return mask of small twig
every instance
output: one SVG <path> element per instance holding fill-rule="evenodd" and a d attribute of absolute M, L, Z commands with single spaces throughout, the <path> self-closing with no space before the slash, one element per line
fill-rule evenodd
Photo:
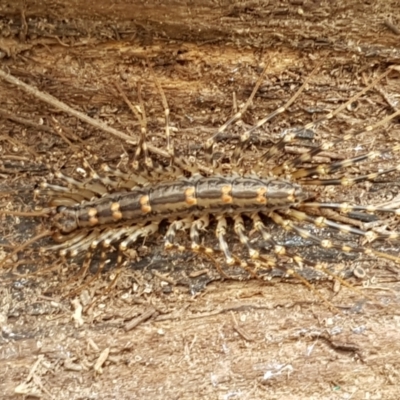
<path fill-rule="evenodd" d="M 99 356 L 93 368 L 94 369 L 96 373 L 101 374 L 103 373 L 103 371 L 102 367 L 108 357 L 110 352 L 110 348 L 108 347 L 103 350 Z"/>
<path fill-rule="evenodd" d="M 131 144 L 136 144 L 132 137 L 114 128 L 113 128 L 102 122 L 94 119 L 81 112 L 74 109 L 47 93 L 39 91 L 37 88 L 27 84 L 10 74 L 0 69 L 0 78 L 22 89 L 29 94 L 55 107 L 64 112 L 77 118 L 82 121 L 99 129 L 104 132 L 111 134 L 124 140 Z M 147 148 L 152 153 L 168 159 L 172 157 L 168 152 L 158 148 L 147 142 Z M 206 173 L 210 173 L 210 169 L 198 164 L 198 168 Z"/>
<path fill-rule="evenodd" d="M 16 138 L 12 138 L 8 135 L 6 134 L 2 134 L 4 135 L 0 135 L 0 140 L 5 140 L 11 143 L 12 145 L 23 148 L 28 152 L 32 154 L 33 156 L 38 158 L 39 156 L 39 154 L 25 145 L 17 139 Z"/>
<path fill-rule="evenodd" d="M 70 148 L 74 151 L 76 148 L 76 147 L 64 134 L 60 125 L 59 121 L 54 117 L 52 117 L 52 124 L 54 128 L 54 131 L 60 136 L 62 140 L 66 142 Z"/>
<path fill-rule="evenodd" d="M 392 109 L 394 111 L 398 111 L 399 109 L 397 106 L 396 102 L 394 102 L 384 90 L 379 86 L 378 85 L 375 89 L 381 94 L 384 99 Z"/>
<path fill-rule="evenodd" d="M 26 5 L 24 5 L 24 6 L 21 10 L 21 28 L 19 36 L 20 40 L 24 42 L 26 41 L 26 37 L 28 32 L 28 25 L 26 21 L 25 10 Z"/>
<path fill-rule="evenodd" d="M 22 89 L 26 92 L 43 101 L 57 108 L 62 111 L 67 113 L 99 129 L 118 137 L 127 141 L 132 141 L 132 137 L 126 134 L 90 117 L 85 114 L 74 109 L 47 93 L 39 91 L 38 89 L 32 86 L 25 83 L 19 79 L 10 74 L 0 69 L 0 77 L 6 81 Z"/>
<path fill-rule="evenodd" d="M 18 123 L 26 126 L 31 127 L 53 134 L 53 132 L 51 128 L 46 125 L 42 125 L 34 122 L 30 120 L 17 116 L 6 110 L 0 108 L 0 115 L 8 119 Z"/>
<path fill-rule="evenodd" d="M 245 329 L 240 326 L 239 325 L 237 321 L 233 312 L 234 311 L 230 311 L 233 322 L 233 328 L 241 337 L 247 341 L 254 341 L 254 338 L 249 335 Z"/>
<path fill-rule="evenodd" d="M 176 281 L 170 277 L 167 276 L 155 270 L 153 270 L 151 271 L 153 275 L 161 280 L 166 282 L 170 284 L 175 286 L 176 285 Z"/>
<path fill-rule="evenodd" d="M 145 311 L 139 316 L 133 319 L 127 323 L 125 324 L 124 329 L 126 331 L 130 331 L 141 323 L 152 317 L 156 312 L 156 310 L 152 307 L 149 308 L 149 309 Z"/>
<path fill-rule="evenodd" d="M 400 35 L 400 31 L 398 27 L 391 22 L 391 21 L 387 19 L 384 21 L 384 25 L 395 34 L 398 35 Z"/>

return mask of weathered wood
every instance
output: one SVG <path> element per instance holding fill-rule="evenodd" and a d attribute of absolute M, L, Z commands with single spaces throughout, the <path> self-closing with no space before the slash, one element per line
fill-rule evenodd
<path fill-rule="evenodd" d="M 301 284 L 276 281 L 214 282 L 194 297 L 154 264 L 139 270 L 126 270 L 126 276 L 133 275 L 138 288 L 117 291 L 86 316 L 79 309 L 87 300 L 83 295 L 74 304 L 55 295 L 44 295 L 46 283 L 40 275 L 35 284 L 0 274 L 0 377 L 0 391 L 4 399 L 33 398 L 75 399 L 95 397 L 101 399 L 122 398 L 311 398 L 394 399 L 398 397 L 399 318 L 396 304 L 397 282 L 379 283 L 380 304 L 363 304 L 358 294 L 344 289 L 334 296 L 329 283 L 321 283 L 320 290 L 342 309 L 342 315 L 335 315 Z M 304 122 L 308 108 L 346 98 L 364 85 L 359 76 L 400 61 L 398 1 L 270 1 L 161 1 L 31 1 L 0 3 L 0 49 L 1 69 L 74 108 L 134 137 L 140 126 L 114 88 L 114 82 L 123 82 L 133 91 L 127 94 L 135 99 L 136 81 L 141 81 L 154 146 L 163 145 L 162 103 L 145 63 L 150 62 L 170 104 L 174 139 L 182 150 L 188 142 L 194 151 L 232 112 L 234 91 L 240 104 L 246 100 L 263 66 L 268 65 L 268 85 L 262 87 L 245 122 L 252 123 L 286 99 L 290 84 L 283 88 L 276 81 L 288 70 L 295 78 L 307 76 L 314 61 L 325 56 L 323 71 L 312 82 L 316 95 L 300 102 L 287 119 L 277 121 L 276 130 Z M 0 208 L 34 206 L 31 188 L 50 172 L 45 163 L 75 163 L 73 155 L 87 146 L 108 160 L 118 160 L 123 151 L 132 151 L 126 143 L 51 106 L 0 79 L 0 141 L 1 145 Z M 0 255 L 9 251 L 7 244 L 21 243 L 41 222 L 23 218 L 11 226 L 1 226 Z M 179 258 L 159 256 L 161 246 L 150 243 L 153 260 L 161 259 L 172 266 L 191 264 Z M 375 92 L 370 103 L 382 109 L 390 106 Z M 338 133 L 344 121 L 326 128 L 326 135 Z M 89 289 L 87 298 L 101 300 L 101 290 Z M 148 276 L 161 280 L 171 292 L 158 288 Z M 395 93 L 400 93 L 398 79 L 388 81 Z M 396 128 L 387 132 L 388 141 L 400 136 Z M 57 125 L 62 125 L 63 139 L 57 134 Z M 343 196 L 362 196 L 345 190 Z M 377 143 L 366 135 L 365 143 Z M 378 267 L 372 274 L 384 274 Z"/>

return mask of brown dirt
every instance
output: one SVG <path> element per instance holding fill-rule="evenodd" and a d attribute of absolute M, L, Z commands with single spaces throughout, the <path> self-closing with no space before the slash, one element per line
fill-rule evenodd
<path fill-rule="evenodd" d="M 366 269 L 365 289 L 353 277 L 351 281 L 375 300 L 367 303 L 360 293 L 345 288 L 334 293 L 331 282 L 316 283 L 317 290 L 342 311 L 336 315 L 314 293 L 295 280 L 244 281 L 219 281 L 209 262 L 186 255 L 164 254 L 160 237 L 137 249 L 142 260 L 122 272 L 117 289 L 104 296 L 104 290 L 113 268 L 75 299 L 65 298 L 52 289 L 69 278 L 73 266 L 40 257 L 30 248 L 19 253 L 18 260 L 22 266 L 55 267 L 51 273 L 17 277 L 6 272 L 0 274 L 0 376 L 0 391 L 5 399 L 33 398 L 74 399 L 186 398 L 235 399 L 283 398 L 338 399 L 398 399 L 399 329 L 397 266 L 382 261 L 341 258 L 339 264 L 350 270 L 361 265 Z M 276 141 L 282 129 L 301 125 L 333 109 L 363 88 L 368 81 L 399 61 L 397 22 L 399 7 L 396 2 L 356 2 L 282 1 L 278 5 L 253 1 L 229 6 L 230 2 L 196 2 L 196 7 L 178 0 L 165 6 L 151 3 L 76 1 L 65 4 L 55 1 L 0 5 L 1 24 L 0 51 L 2 70 L 96 119 L 136 138 L 139 125 L 115 89 L 114 82 L 120 82 L 135 105 L 137 83 L 141 82 L 151 144 L 164 149 L 162 103 L 147 64 L 151 63 L 170 105 L 174 140 L 180 152 L 196 155 L 199 147 L 232 113 L 234 92 L 239 105 L 246 101 L 264 66 L 268 65 L 266 77 L 243 123 L 250 125 L 285 102 L 311 72 L 318 59 L 326 58 L 300 99 L 259 135 Z M 123 150 L 131 154 L 135 147 L 43 102 L 0 79 L 0 209 L 34 209 L 33 189 L 38 182 L 50 176 L 53 167 L 63 165 L 70 172 L 82 161 L 76 153 L 95 154 L 100 162 L 117 163 Z M 335 140 L 343 134 L 379 120 L 394 111 L 400 90 L 399 74 L 394 72 L 344 113 L 318 130 L 316 140 Z M 334 158 L 354 156 L 359 145 L 366 151 L 391 147 L 400 140 L 399 123 L 395 120 L 388 128 L 365 134 L 334 148 Z M 1 216 L 0 258 L 47 223 L 38 219 Z M 356 189 L 335 188 L 335 199 L 376 204 L 398 196 L 398 179 L 395 175 L 389 183 L 373 186 L 365 184 Z M 299 253 L 332 260 L 332 256 L 301 241 Z M 274 238 L 289 245 L 293 237 L 278 231 Z M 400 254 L 397 244 L 380 244 L 385 251 Z M 79 311 L 95 300 L 99 302 L 85 314 Z M 390 154 L 380 168 L 397 163 Z M 254 157 L 265 148 L 254 143 Z M 369 164 L 354 170 L 359 174 L 368 171 Z M 58 125 L 70 143 L 58 135 Z"/>

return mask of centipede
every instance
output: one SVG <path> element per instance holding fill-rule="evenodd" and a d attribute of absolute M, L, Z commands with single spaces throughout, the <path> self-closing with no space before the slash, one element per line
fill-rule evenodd
<path fill-rule="evenodd" d="M 16 246 L 0 263 L 3 268 L 12 266 L 11 259 L 42 238 L 54 241 L 38 248 L 40 254 L 56 254 L 64 260 L 82 257 L 79 273 L 84 279 L 96 253 L 101 253 L 96 277 L 104 270 L 110 252 L 117 252 L 116 270 L 122 270 L 127 250 L 141 241 L 160 233 L 163 227 L 163 246 L 165 251 L 188 252 L 213 264 L 222 278 L 232 278 L 228 271 L 232 267 L 238 268 L 250 278 L 262 279 L 273 269 L 282 270 L 284 276 L 299 280 L 319 295 L 312 282 L 303 272 L 305 267 L 351 288 L 351 284 L 332 269 L 328 262 L 304 256 L 297 250 L 278 242 L 274 237 L 274 230 L 281 230 L 324 249 L 369 260 L 380 259 L 396 268 L 400 263 L 397 246 L 400 236 L 396 223 L 400 213 L 399 202 L 394 201 L 378 204 L 348 202 L 336 195 L 338 187 L 345 192 L 361 185 L 373 186 L 382 178 L 397 183 L 400 164 L 386 166 L 388 158 L 397 158 L 400 145 L 393 137 L 386 147 L 365 151 L 353 157 L 333 161 L 325 156 L 330 152 L 340 152 L 366 134 L 388 130 L 399 119 L 400 110 L 394 107 L 379 118 L 331 139 L 315 140 L 315 134 L 334 118 L 350 118 L 353 105 L 360 102 L 386 78 L 399 75 L 396 67 L 389 67 L 379 73 L 373 72 L 363 88 L 316 119 L 279 133 L 277 140 L 268 140 L 268 145 L 259 145 L 260 130 L 271 125 L 276 117 L 284 115 L 310 85 L 315 75 L 322 67 L 319 63 L 299 84 L 295 92 L 264 117 L 246 127 L 237 135 L 230 135 L 229 130 L 243 120 L 268 72 L 267 66 L 260 75 L 244 105 L 237 110 L 198 147 L 194 157 L 176 151 L 171 133 L 168 101 L 161 85 L 151 72 L 164 109 L 164 136 L 167 148 L 161 149 L 150 144 L 145 106 L 141 93 L 141 85 L 137 87 L 138 106 L 134 106 L 118 83 L 115 88 L 140 124 L 132 157 L 124 167 L 101 163 L 94 166 L 88 158 L 83 156 L 79 176 L 72 176 L 55 169 L 51 181 L 43 180 L 34 191 L 34 196 L 49 199 L 48 205 L 37 211 L 0 210 L 8 218 L 24 216 L 45 220 L 48 228 L 26 242 Z M 288 147 L 304 141 L 313 143 L 294 154 L 287 151 Z M 226 146 L 220 138 L 225 134 L 232 146 Z M 8 76 L 9 82 L 16 85 L 16 78 Z M 214 245 L 208 244 L 211 236 L 215 239 Z M 382 249 L 382 244 L 389 246 L 389 250 Z M 368 225 L 365 220 L 376 223 Z"/>

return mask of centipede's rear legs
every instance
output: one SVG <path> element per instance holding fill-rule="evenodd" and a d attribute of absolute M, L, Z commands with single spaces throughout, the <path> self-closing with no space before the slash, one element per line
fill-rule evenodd
<path fill-rule="evenodd" d="M 251 135 L 252 132 L 261 127 L 278 115 L 284 113 L 295 101 L 303 91 L 312 77 L 318 69 L 320 65 L 318 64 L 316 68 L 308 76 L 300 87 L 292 97 L 283 105 L 260 120 L 252 127 L 244 132 L 240 137 L 239 144 L 235 149 L 231 160 L 233 164 L 237 166 L 241 163 L 243 154 L 250 141 Z M 204 148 L 207 155 L 206 159 L 210 165 L 213 165 L 214 155 L 214 150 L 217 137 L 227 129 L 231 125 L 242 118 L 250 105 L 264 78 L 268 65 L 267 65 L 262 73 L 259 77 L 253 89 L 251 94 L 242 108 L 238 111 L 222 125 L 218 129 L 213 136 L 206 141 Z M 286 135 L 276 144 L 271 147 L 264 155 L 264 159 L 269 158 L 279 153 L 282 148 L 288 143 L 292 142 L 296 138 L 296 133 L 292 133 Z"/>
<path fill-rule="evenodd" d="M 273 247 L 273 252 L 278 259 L 284 260 L 285 257 L 290 257 L 292 261 L 299 267 L 295 268 L 292 266 L 287 266 L 287 262 L 285 259 L 284 264 L 273 261 L 268 261 L 271 267 L 280 269 L 288 276 L 294 277 L 304 284 L 307 288 L 324 302 L 329 308 L 335 312 L 340 312 L 333 304 L 318 291 L 314 287 L 312 284 L 297 271 L 302 269 L 305 264 L 317 270 L 325 270 L 320 264 L 304 258 L 300 256 L 295 252 L 290 251 L 285 247 L 277 244 L 272 238 L 259 215 L 256 213 L 251 216 L 253 223 L 254 229 L 261 234 L 265 244 Z M 259 254 L 259 260 L 267 260 L 264 254 Z M 341 282 L 344 281 L 333 274 L 329 274 Z M 346 286 L 352 286 L 346 283 Z"/>

